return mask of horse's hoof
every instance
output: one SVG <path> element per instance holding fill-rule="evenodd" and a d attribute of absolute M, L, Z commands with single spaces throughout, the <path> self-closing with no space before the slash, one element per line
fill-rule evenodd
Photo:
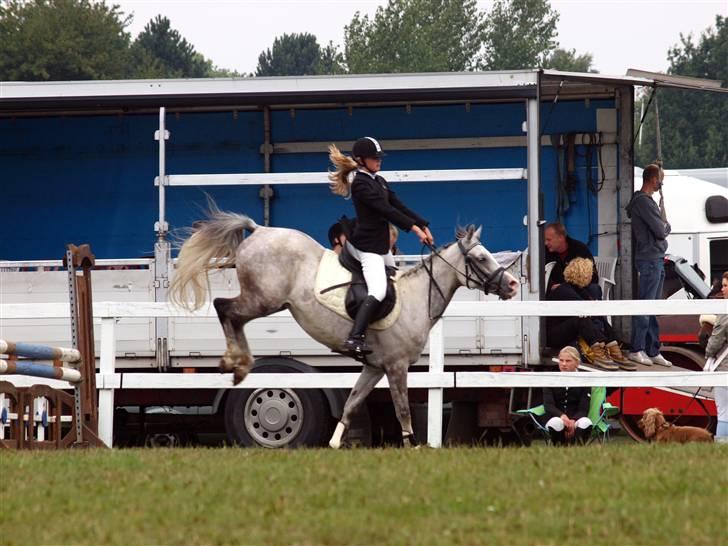
<path fill-rule="evenodd" d="M 416 449 L 420 447 L 420 445 L 417 441 L 414 435 L 415 434 L 403 434 L 403 447 L 408 448 L 414 448 Z"/>
<path fill-rule="evenodd" d="M 329 442 L 329 446 L 334 449 L 339 449 L 342 444 L 342 439 L 346 428 L 344 424 L 340 422 L 338 422 L 334 432 Z"/>

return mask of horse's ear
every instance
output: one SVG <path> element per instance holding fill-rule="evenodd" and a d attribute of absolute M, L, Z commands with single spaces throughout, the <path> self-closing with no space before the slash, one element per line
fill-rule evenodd
<path fill-rule="evenodd" d="M 472 235 L 473 238 L 478 238 L 476 239 L 480 240 L 482 231 L 482 225 L 480 225 L 475 231 Z"/>

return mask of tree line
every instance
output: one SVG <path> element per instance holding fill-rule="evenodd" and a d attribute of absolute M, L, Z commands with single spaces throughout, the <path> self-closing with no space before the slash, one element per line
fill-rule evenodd
<path fill-rule="evenodd" d="M 274 39 L 273 45 L 260 53 L 255 72 L 246 76 L 272 76 L 506 70 L 541 67 L 574 72 L 595 72 L 591 53 L 559 48 L 557 27 L 559 16 L 547 0 L 496 0 L 489 11 L 479 9 L 476 0 L 389 0 L 370 17 L 357 11 L 345 27 L 343 48 L 331 42 L 323 46 L 309 33 L 284 34 Z M 198 52 L 161 14 L 149 21 L 136 39 L 127 31 L 133 16 L 124 14 L 117 5 L 108 5 L 102 0 L 0 0 L 0 81 L 63 81 L 96 79 L 193 78 L 242 75 L 218 66 Z M 661 89 L 658 96 L 662 134 L 662 159 L 667 168 L 728 166 L 728 101 L 725 96 Z M 716 26 L 707 28 L 696 43 L 691 36 L 680 36 L 680 42 L 668 51 L 669 73 L 728 81 L 728 26 L 724 17 L 716 16 Z M 656 159 L 654 107 L 645 115 L 641 143 L 635 148 L 636 164 L 644 165 Z M 650 97 L 648 93 L 637 103 L 637 118 Z"/>

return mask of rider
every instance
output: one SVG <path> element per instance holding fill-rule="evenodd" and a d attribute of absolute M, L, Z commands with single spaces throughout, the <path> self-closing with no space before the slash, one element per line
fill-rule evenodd
<path fill-rule="evenodd" d="M 377 174 L 381 168 L 383 152 L 376 139 L 364 136 L 355 142 L 352 149 L 352 158 L 345 156 L 333 145 L 329 146 L 330 160 L 338 169 L 329 175 L 331 191 L 345 197 L 351 196 L 357 215 L 357 223 L 346 246 L 350 254 L 361 263 L 369 294 L 358 310 L 350 335 L 344 343 L 345 349 L 359 355 L 371 352 L 365 342 L 366 330 L 380 303 L 385 298 L 387 285 L 385 265 L 394 266 L 394 260 L 390 251 L 390 222 L 405 231 L 413 231 L 423 244 L 433 245 L 434 241 L 426 220 L 405 206 L 391 189 L 386 180 Z M 353 171 L 357 171 L 351 182 L 348 175 Z"/>

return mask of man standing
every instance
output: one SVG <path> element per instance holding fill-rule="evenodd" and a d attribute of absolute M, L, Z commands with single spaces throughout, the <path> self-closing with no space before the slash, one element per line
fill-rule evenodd
<path fill-rule="evenodd" d="M 652 163 L 643 170 L 643 183 L 641 189 L 635 192 L 626 209 L 627 214 L 632 220 L 632 229 L 634 244 L 634 261 L 638 276 L 638 299 L 645 300 L 661 299 L 665 275 L 664 260 L 667 244 L 666 238 L 672 228 L 667 221 L 662 197 L 659 208 L 651 196 L 662 187 L 664 174 L 658 165 Z M 632 316 L 632 351 L 629 358 L 635 362 L 645 365 L 655 364 L 665 366 L 672 366 L 671 362 L 667 360 L 660 354 L 659 327 L 655 316 Z"/>
<path fill-rule="evenodd" d="M 602 296 L 598 283 L 599 279 L 593 255 L 585 244 L 568 236 L 565 227 L 559 221 L 547 225 L 544 230 L 544 240 L 547 252 L 544 259 L 544 263 L 555 262 L 549 278 L 549 284 L 546 289 L 546 294 L 564 282 L 564 269 L 571 260 L 578 257 L 589 259 L 593 266 L 593 273 L 591 283 L 586 289 L 593 299 L 600 300 Z"/>

